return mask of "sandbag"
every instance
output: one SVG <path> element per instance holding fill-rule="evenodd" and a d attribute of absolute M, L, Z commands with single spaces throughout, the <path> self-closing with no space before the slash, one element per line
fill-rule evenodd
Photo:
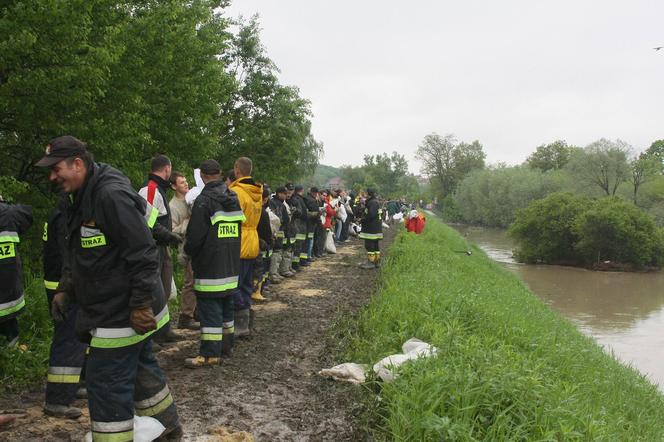
<path fill-rule="evenodd" d="M 325 245 L 325 249 L 328 253 L 335 254 L 336 254 L 336 247 L 334 241 L 334 236 L 332 232 L 333 231 L 328 231 L 327 234 Z"/>

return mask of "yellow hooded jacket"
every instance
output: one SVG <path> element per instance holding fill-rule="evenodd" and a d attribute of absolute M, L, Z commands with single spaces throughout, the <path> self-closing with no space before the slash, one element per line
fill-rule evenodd
<path fill-rule="evenodd" d="M 240 259 L 255 259 L 260 252 L 259 239 L 257 231 L 257 227 L 260 219 L 262 208 L 262 196 L 263 190 L 262 185 L 256 184 L 252 177 L 243 177 L 230 184 L 230 189 L 236 193 L 241 207 L 246 219 L 242 224 L 241 237 L 241 246 Z"/>

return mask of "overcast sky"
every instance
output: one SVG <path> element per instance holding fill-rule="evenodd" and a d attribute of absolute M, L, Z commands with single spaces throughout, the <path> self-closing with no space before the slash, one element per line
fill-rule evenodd
<path fill-rule="evenodd" d="M 305 0 L 235 0 L 228 12 L 231 16 L 260 14 L 263 45 L 281 70 L 281 83 L 298 86 L 303 96 L 312 101 L 314 135 L 325 144 L 324 165 L 361 164 L 363 155 L 397 150 L 411 160 L 418 145 L 427 133 L 452 134 L 464 141 L 480 140 L 490 162 L 521 163 L 538 145 L 560 139 L 581 147 L 599 138 L 621 138 L 641 150 L 657 139 L 664 138 L 664 49 L 656 53 L 652 47 L 664 45 L 664 1 L 565 1 L 445 1 L 345 0 L 327 1 Z M 410 167 L 417 173 L 417 162 Z"/>

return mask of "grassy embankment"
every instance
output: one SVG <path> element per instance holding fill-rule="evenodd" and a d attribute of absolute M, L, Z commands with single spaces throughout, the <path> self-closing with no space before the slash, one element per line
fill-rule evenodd
<path fill-rule="evenodd" d="M 400 352 L 401 343 L 414 336 L 440 348 L 439 357 L 418 361 L 404 368 L 397 382 L 368 388 L 370 421 L 374 422 L 379 439 L 420 440 L 661 440 L 664 436 L 664 397 L 637 372 L 618 363 L 591 340 L 583 335 L 568 321 L 549 309 L 515 276 L 492 261 L 476 247 L 472 256 L 454 252 L 465 250 L 465 242 L 457 233 L 437 220 L 429 219 L 423 235 L 401 234 L 393 243 L 382 271 L 382 285 L 371 303 L 360 315 L 357 334 L 353 336 L 346 357 L 352 361 L 372 363 L 387 355 Z"/>

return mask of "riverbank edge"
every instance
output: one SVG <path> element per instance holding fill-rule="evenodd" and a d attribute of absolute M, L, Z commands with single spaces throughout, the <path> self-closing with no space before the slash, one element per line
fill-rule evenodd
<path fill-rule="evenodd" d="M 423 235 L 401 233 L 391 246 L 381 272 L 379 287 L 368 306 L 360 314 L 344 359 L 370 364 L 399 351 L 402 343 L 415 336 L 440 348 L 439 357 L 407 365 L 396 382 L 388 385 L 372 380 L 363 391 L 366 403 L 364 421 L 368 423 L 377 439 L 416 440 L 504 440 L 508 439 L 591 440 L 655 440 L 661 437 L 661 423 L 664 416 L 664 396 L 637 371 L 623 365 L 607 354 L 591 339 L 581 334 L 573 324 L 547 307 L 515 276 L 492 261 L 479 248 L 474 247 L 472 257 L 458 252 L 467 246 L 463 237 L 430 215 Z"/>

